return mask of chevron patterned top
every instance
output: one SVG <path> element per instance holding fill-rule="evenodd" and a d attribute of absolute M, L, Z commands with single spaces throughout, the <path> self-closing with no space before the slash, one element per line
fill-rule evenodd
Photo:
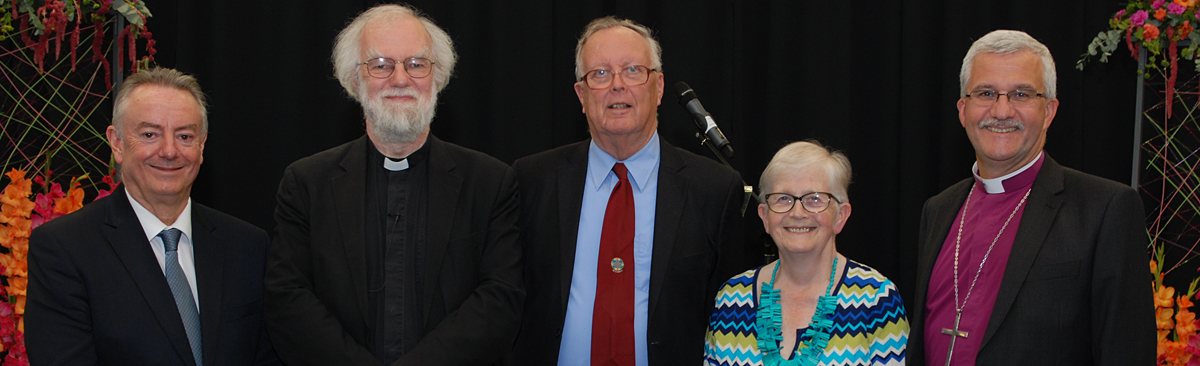
<path fill-rule="evenodd" d="M 817 365 L 823 366 L 844 365 L 904 365 L 909 329 L 902 300 L 894 284 L 876 270 L 854 261 L 850 260 L 836 288 L 837 307 L 833 316 L 834 326 L 830 340 Z M 718 292 L 706 337 L 705 365 L 734 366 L 764 366 L 758 349 L 755 329 L 757 298 L 756 280 L 762 266 L 732 277 Z M 797 334 L 803 334 L 802 328 Z"/>

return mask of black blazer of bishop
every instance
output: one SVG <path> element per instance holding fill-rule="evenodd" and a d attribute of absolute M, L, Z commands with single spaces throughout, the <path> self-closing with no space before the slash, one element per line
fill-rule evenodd
<path fill-rule="evenodd" d="M 1061 166 L 1047 155 L 1031 189 L 1004 273 L 993 311 L 989 319 L 977 360 L 979 365 L 1150 365 L 1155 359 L 1155 330 L 1143 208 L 1137 192 L 1129 187 Z M 969 177 L 926 201 L 921 218 L 917 284 L 908 349 L 909 364 L 925 364 L 924 341 L 925 303 L 932 270 L 953 223 L 975 180 Z"/>
<path fill-rule="evenodd" d="M 396 363 L 416 365 L 487 365 L 500 359 L 509 349 L 516 334 L 525 295 L 521 281 L 521 250 L 518 244 L 516 182 L 512 169 L 491 157 L 429 136 L 427 234 L 423 291 L 421 298 L 424 338 Z M 372 365 L 381 363 L 364 345 L 373 326 L 367 323 L 367 278 L 365 241 L 366 157 L 368 138 L 364 137 L 300 160 L 288 167 L 280 184 L 275 229 L 267 273 L 266 320 L 270 335 L 283 360 L 290 365 Z"/>

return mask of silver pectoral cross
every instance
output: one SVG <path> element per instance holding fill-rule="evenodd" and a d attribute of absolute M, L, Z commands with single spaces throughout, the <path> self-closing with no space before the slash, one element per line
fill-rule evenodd
<path fill-rule="evenodd" d="M 969 332 L 959 331 L 959 324 L 961 319 L 962 309 L 956 309 L 956 313 L 954 325 L 954 329 L 947 329 L 943 328 L 941 331 L 942 334 L 950 335 L 952 337 L 946 360 L 946 366 L 949 366 L 952 358 L 955 342 L 958 337 L 967 338 Z"/>

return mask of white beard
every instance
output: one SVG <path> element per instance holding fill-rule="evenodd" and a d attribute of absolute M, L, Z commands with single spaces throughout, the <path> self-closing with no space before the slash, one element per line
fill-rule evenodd
<path fill-rule="evenodd" d="M 382 90 L 378 95 L 371 97 L 365 87 L 366 83 L 361 83 L 358 94 L 365 97 L 362 104 L 365 117 L 374 136 L 386 143 L 410 143 L 416 140 L 427 131 L 436 112 L 437 94 L 433 93 L 430 98 L 425 98 L 411 88 Z M 387 103 L 384 97 L 411 96 L 416 98 L 416 104 L 409 104 Z"/>

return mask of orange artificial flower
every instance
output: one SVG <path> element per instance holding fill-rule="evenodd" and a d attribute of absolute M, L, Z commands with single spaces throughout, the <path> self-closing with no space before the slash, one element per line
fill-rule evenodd
<path fill-rule="evenodd" d="M 1163 343 L 1168 341 L 1167 338 L 1170 334 L 1170 330 L 1163 330 L 1159 329 L 1161 330 L 1157 330 L 1157 344 L 1162 345 Z M 1161 349 L 1159 354 L 1161 355 Z"/>
<path fill-rule="evenodd" d="M 1159 308 L 1156 312 L 1156 319 L 1157 329 L 1162 329 L 1169 330 L 1176 327 L 1172 318 L 1174 314 L 1174 308 Z"/>
<path fill-rule="evenodd" d="M 1165 17 L 1168 11 L 1164 8 L 1160 8 L 1155 12 L 1154 17 L 1156 19 L 1162 21 Z"/>
<path fill-rule="evenodd" d="M 28 252 L 29 238 L 14 238 L 12 242 L 10 247 L 12 251 L 10 252 L 19 254 L 19 257 L 23 258 L 27 256 Z"/>
<path fill-rule="evenodd" d="M 11 181 L 0 194 L 0 224 L 10 223 L 13 220 L 21 218 L 29 218 L 34 206 L 34 202 L 28 198 L 32 195 L 32 181 L 24 178 L 26 172 L 12 168 L 11 172 L 4 174 L 10 177 Z"/>
<path fill-rule="evenodd" d="M 1174 301 L 1175 289 L 1170 286 L 1162 286 L 1154 295 L 1155 306 L 1159 308 L 1170 308 L 1174 306 Z"/>
<path fill-rule="evenodd" d="M 3 275 L 11 278 L 15 276 L 26 277 L 27 275 L 27 262 L 24 257 L 19 258 L 11 253 L 0 254 L 0 265 L 4 265 Z"/>
<path fill-rule="evenodd" d="M 14 233 L 13 229 L 6 225 L 0 225 L 0 245 L 7 247 L 11 247 L 11 241 L 15 240 Z"/>
<path fill-rule="evenodd" d="M 1143 40 L 1153 40 L 1158 38 L 1160 31 L 1156 26 L 1147 23 L 1143 27 Z"/>
<path fill-rule="evenodd" d="M 1191 353 L 1187 351 L 1187 344 L 1180 342 L 1169 341 L 1164 343 L 1159 343 L 1159 356 L 1165 356 L 1166 365 L 1184 365 L 1191 359 Z"/>
<path fill-rule="evenodd" d="M 54 200 L 54 213 L 63 214 L 71 213 L 83 207 L 83 203 L 84 193 L 77 179 L 72 179 L 71 186 L 64 197 Z"/>
<path fill-rule="evenodd" d="M 22 296 L 26 295 L 26 290 L 28 282 L 28 277 L 18 277 L 14 276 L 9 278 L 8 281 L 9 285 L 7 286 L 7 290 L 10 295 L 15 295 Z M 1194 319 L 1194 313 L 1193 316 Z"/>
<path fill-rule="evenodd" d="M 15 309 L 15 313 L 19 315 L 23 315 L 24 313 L 26 302 L 26 295 L 17 295 L 16 298 Z M 22 319 L 23 321 L 23 316 Z"/>
<path fill-rule="evenodd" d="M 1178 339 L 1182 342 L 1187 343 L 1187 338 L 1191 336 L 1195 335 L 1197 328 L 1195 322 L 1196 314 L 1185 309 L 1180 309 L 1175 315 L 1176 325 L 1175 329 Z"/>
<path fill-rule="evenodd" d="M 1185 7 L 1193 7 L 1195 4 L 1197 0 L 1174 0 L 1174 3 Z"/>
<path fill-rule="evenodd" d="M 1181 40 L 1186 38 L 1194 29 L 1190 24 L 1190 21 L 1186 20 L 1177 28 L 1176 37 Z"/>
<path fill-rule="evenodd" d="M 1155 273 L 1156 274 L 1159 272 L 1157 267 L 1157 263 L 1156 261 L 1152 259 L 1150 262 L 1151 273 Z"/>

